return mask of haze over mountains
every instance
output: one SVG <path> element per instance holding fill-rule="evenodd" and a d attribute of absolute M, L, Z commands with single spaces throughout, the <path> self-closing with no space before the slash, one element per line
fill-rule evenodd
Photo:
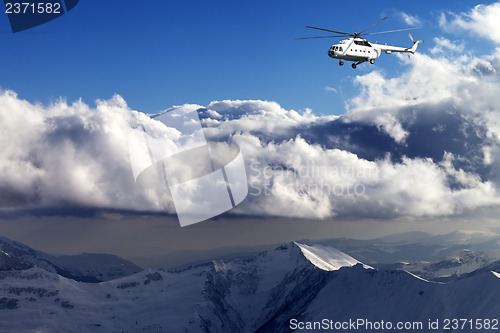
<path fill-rule="evenodd" d="M 147 270 L 100 283 L 79 282 L 50 271 L 36 265 L 26 268 L 14 266 L 0 272 L 0 326 L 9 332 L 195 332 L 292 332 L 295 324 L 329 319 L 338 322 L 359 318 L 374 322 L 409 322 L 427 324 L 429 320 L 443 320 L 447 318 L 497 318 L 500 313 L 500 265 L 498 261 L 492 261 L 447 283 L 432 282 L 400 269 L 391 268 L 375 269 L 332 247 L 319 244 L 313 245 L 291 242 L 253 256 L 227 261 L 218 260 L 177 270 Z M 21 263 L 26 252 L 31 252 L 20 244 L 2 239 L 2 254 Z M 477 233 L 457 233 L 467 245 L 477 245 L 494 239 L 494 234 L 488 235 Z M 401 235 L 387 239 L 403 243 Z M 366 327 L 359 327 L 358 332 L 370 332 Z M 465 271 L 469 271 L 468 262 L 462 261 Z M 8 246 L 25 251 L 10 251 Z M 381 245 L 379 240 L 373 247 Z"/>

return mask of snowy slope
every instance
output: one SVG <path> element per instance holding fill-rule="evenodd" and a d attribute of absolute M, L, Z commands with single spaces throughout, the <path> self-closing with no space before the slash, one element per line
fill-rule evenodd
<path fill-rule="evenodd" d="M 185 319 L 177 326 L 178 313 L 193 313 L 193 303 L 189 301 L 191 293 L 199 296 L 200 290 L 192 289 L 193 284 L 200 286 L 201 282 L 197 282 L 196 270 L 182 277 L 185 279 L 170 279 L 168 273 L 144 271 L 128 277 L 98 284 L 81 283 L 38 268 L 32 268 L 21 272 L 0 272 L 1 282 L 0 293 L 0 327 L 2 332 L 149 332 L 178 332 L 187 324 Z"/>
<path fill-rule="evenodd" d="M 303 314 L 297 318 L 303 321 L 312 321 L 330 318 L 339 321 L 347 321 L 351 319 L 367 319 L 373 322 L 382 320 L 395 322 L 402 321 L 411 321 L 427 323 L 429 319 L 433 320 L 449 318 L 498 318 L 500 311 L 500 305 L 498 301 L 500 294 L 500 281 L 493 273 L 479 274 L 447 284 L 427 282 L 405 272 L 375 271 L 366 271 L 357 266 L 348 270 L 342 269 L 337 276 L 325 286 Z M 374 332 L 368 329 L 361 329 L 356 332 Z M 469 332 L 469 330 L 459 330 L 456 332 Z"/>
<path fill-rule="evenodd" d="M 402 271 L 378 271 L 365 266 L 346 254 L 324 246 L 311 246 L 298 243 L 288 243 L 249 258 L 233 260 L 229 262 L 217 261 L 176 271 L 150 270 L 102 283 L 81 283 L 36 267 L 20 271 L 0 271 L 0 331 L 11 332 L 235 332 L 291 332 L 290 319 L 305 320 L 364 318 L 376 320 L 424 320 L 449 317 L 484 318 L 498 316 L 500 312 L 500 278 L 491 271 L 479 270 L 449 284 L 429 282 Z"/>

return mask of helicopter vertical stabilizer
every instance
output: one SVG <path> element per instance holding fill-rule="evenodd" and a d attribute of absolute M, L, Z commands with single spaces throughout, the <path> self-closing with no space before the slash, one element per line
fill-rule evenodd
<path fill-rule="evenodd" d="M 421 39 L 419 40 L 414 40 L 414 39 L 410 32 L 408 32 L 408 35 L 411 40 L 412 40 L 413 44 L 413 46 L 408 50 L 412 53 L 415 53 L 417 49 L 419 44 L 423 44 L 424 42 L 425 41 Z"/>

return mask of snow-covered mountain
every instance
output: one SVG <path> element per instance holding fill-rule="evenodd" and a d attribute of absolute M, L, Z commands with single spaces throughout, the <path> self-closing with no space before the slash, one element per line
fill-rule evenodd
<path fill-rule="evenodd" d="M 448 281 L 479 269 L 495 261 L 493 257 L 482 251 L 473 251 L 465 249 L 457 251 L 449 256 L 449 257 L 432 263 L 427 261 L 409 262 L 401 262 L 393 264 L 380 265 L 376 265 L 377 268 L 388 270 L 402 270 L 407 271 L 426 279 L 436 281 Z"/>
<path fill-rule="evenodd" d="M 46 270 L 77 281 L 84 282 L 99 282 L 106 281 L 133 274 L 142 270 L 140 267 L 128 261 L 116 256 L 107 254 L 90 254 L 70 255 L 56 256 L 35 250 L 21 243 L 0 237 L 0 271 L 29 269 L 36 266 Z"/>
<path fill-rule="evenodd" d="M 491 231 L 479 230 L 461 230 L 450 233 L 436 235 L 418 231 L 405 232 L 372 239 L 363 240 L 347 238 L 326 239 L 320 240 L 303 239 L 297 241 L 304 244 L 324 245 L 335 248 L 352 256 L 368 265 L 392 264 L 400 262 L 407 262 L 412 263 L 426 261 L 432 263 L 438 262 L 456 257 L 460 251 L 470 251 L 479 255 L 483 253 L 495 260 L 500 260 L 500 229 Z M 245 256 L 251 256 L 270 249 L 280 244 L 264 245 L 224 247 L 199 251 L 180 251 L 163 255 L 133 258 L 134 262 L 138 262 L 144 267 L 150 267 L 172 269 L 205 263 L 215 259 L 227 261 Z"/>
<path fill-rule="evenodd" d="M 453 280 L 463 275 L 474 271 L 500 259 L 500 236 L 497 232 L 480 230 L 459 230 L 451 233 L 439 235 L 433 235 L 421 232 L 408 232 L 367 240 L 337 239 L 324 240 L 319 243 L 335 247 L 354 256 L 360 260 L 369 264 L 378 269 L 391 270 L 404 270 L 429 280 L 445 282 Z"/>
<path fill-rule="evenodd" d="M 296 243 L 286 243 L 272 250 L 250 257 L 227 262 L 217 261 L 176 271 L 148 270 L 118 279 L 100 283 L 82 283 L 36 267 L 26 269 L 0 272 L 0 328 L 6 332 L 234 332 L 291 332 L 302 323 L 326 320 L 345 321 L 352 319 L 366 319 L 374 321 L 420 321 L 427 325 L 429 319 L 462 318 L 497 318 L 500 313 L 500 273 L 481 269 L 448 284 L 431 282 L 403 271 L 376 270 L 333 248 L 321 245 L 313 246 Z M 371 330 L 359 329 L 355 332 L 367 332 Z"/>

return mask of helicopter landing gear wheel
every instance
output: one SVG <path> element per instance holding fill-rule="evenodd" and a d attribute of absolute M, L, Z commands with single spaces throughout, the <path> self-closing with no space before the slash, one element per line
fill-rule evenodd
<path fill-rule="evenodd" d="M 344 62 L 343 61 L 339 61 L 339 66 L 343 66 L 344 64 Z"/>
<path fill-rule="evenodd" d="M 374 58 L 373 60 L 372 58 L 370 61 L 369 59 L 370 64 L 372 64 L 372 66 L 375 62 Z"/>
<path fill-rule="evenodd" d="M 352 63 L 352 65 L 351 65 L 353 69 L 356 69 L 357 67 L 356 63 Z"/>

